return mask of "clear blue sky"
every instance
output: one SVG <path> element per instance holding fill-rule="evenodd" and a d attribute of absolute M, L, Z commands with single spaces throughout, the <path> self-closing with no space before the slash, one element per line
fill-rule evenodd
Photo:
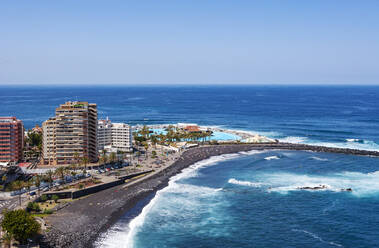
<path fill-rule="evenodd" d="M 123 83 L 127 84 L 154 83 L 205 83 L 252 83 L 287 84 L 291 83 L 362 84 L 379 84 L 379 1 L 338 0 L 258 1 L 221 0 L 161 1 L 64 0 L 60 1 L 2 0 L 0 4 L 0 84 L 24 83 L 41 84 L 64 83 L 81 83 L 90 84 Z"/>

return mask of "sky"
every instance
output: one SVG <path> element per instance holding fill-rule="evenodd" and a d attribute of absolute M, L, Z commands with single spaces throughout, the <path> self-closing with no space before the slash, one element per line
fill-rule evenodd
<path fill-rule="evenodd" d="M 0 5 L 0 84 L 187 84 L 379 84 L 379 1 L 333 0 L 300 0 L 296 1 L 280 0 L 275 1 L 209 0 L 174 1 L 162 0 L 129 1 L 125 0 L 67 0 L 63 1 L 39 0 L 1 0 Z"/>

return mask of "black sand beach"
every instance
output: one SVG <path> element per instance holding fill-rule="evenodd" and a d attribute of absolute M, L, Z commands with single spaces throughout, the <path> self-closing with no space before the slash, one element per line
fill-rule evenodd
<path fill-rule="evenodd" d="M 354 155 L 379 156 L 379 152 L 336 148 L 331 148 L 298 144 L 276 143 L 271 144 L 248 144 L 220 145 L 206 146 L 194 148 L 184 151 L 180 158 L 169 167 L 151 176 L 128 187 L 121 185 L 90 195 L 82 199 L 73 202 L 66 207 L 60 210 L 46 219 L 51 228 L 43 238 L 43 243 L 40 247 L 91 247 L 100 234 L 105 231 L 117 221 L 122 216 L 134 207 L 140 201 L 155 194 L 155 192 L 167 186 L 169 178 L 177 174 L 182 170 L 190 165 L 213 156 L 244 151 L 273 149 L 294 150 L 301 150 L 319 152 L 327 152 L 349 154 Z"/>

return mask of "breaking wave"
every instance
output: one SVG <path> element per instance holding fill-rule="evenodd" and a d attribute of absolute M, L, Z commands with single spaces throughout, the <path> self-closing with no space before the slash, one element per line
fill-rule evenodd
<path fill-rule="evenodd" d="M 244 181 L 233 178 L 229 179 L 228 183 L 237 185 L 253 187 L 263 187 L 269 192 L 276 192 L 282 194 L 286 194 L 292 191 L 301 191 L 318 192 L 322 191 L 347 192 L 357 197 L 367 197 L 377 195 L 379 195 L 379 170 L 371 173 L 349 172 L 336 173 L 328 175 L 305 175 L 289 173 L 273 173 L 269 174 L 265 173 L 257 176 L 254 181 Z"/>
<path fill-rule="evenodd" d="M 309 158 L 320 161 L 327 161 L 329 160 L 325 158 L 321 158 L 316 156 L 313 156 Z"/>
<path fill-rule="evenodd" d="M 379 170 L 371 173 L 351 172 L 344 172 L 325 175 L 305 175 L 289 173 L 281 173 L 263 174 L 259 176 L 260 181 L 265 184 L 270 186 L 267 190 L 270 192 L 276 192 L 286 194 L 291 191 L 297 191 L 307 189 L 312 192 L 325 191 L 325 190 L 339 192 L 343 192 L 347 189 L 352 189 L 351 194 L 358 197 L 365 197 L 379 194 Z M 318 187 L 316 191 L 310 188 L 315 188 Z"/>
<path fill-rule="evenodd" d="M 268 160 L 275 160 L 280 158 L 277 156 L 268 156 L 270 157 L 266 157 L 263 159 Z"/>
<path fill-rule="evenodd" d="M 246 186 L 253 187 L 260 187 L 265 184 L 257 182 L 241 181 L 237 180 L 233 178 L 232 178 L 228 180 L 228 183 L 233 184 Z"/>
<path fill-rule="evenodd" d="M 296 229 L 292 229 L 292 231 L 297 232 L 301 232 L 306 234 L 310 236 L 315 239 L 319 240 L 320 242 L 335 246 L 339 247 L 343 247 L 342 245 L 331 241 L 329 242 L 322 239 L 322 238 L 315 234 L 305 230 Z"/>

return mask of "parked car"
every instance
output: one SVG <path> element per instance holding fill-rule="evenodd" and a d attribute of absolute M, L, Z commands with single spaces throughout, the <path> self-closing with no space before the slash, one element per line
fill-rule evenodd
<path fill-rule="evenodd" d="M 32 191 L 34 192 L 30 192 L 29 195 L 32 196 L 36 195 L 36 192 Z"/>

